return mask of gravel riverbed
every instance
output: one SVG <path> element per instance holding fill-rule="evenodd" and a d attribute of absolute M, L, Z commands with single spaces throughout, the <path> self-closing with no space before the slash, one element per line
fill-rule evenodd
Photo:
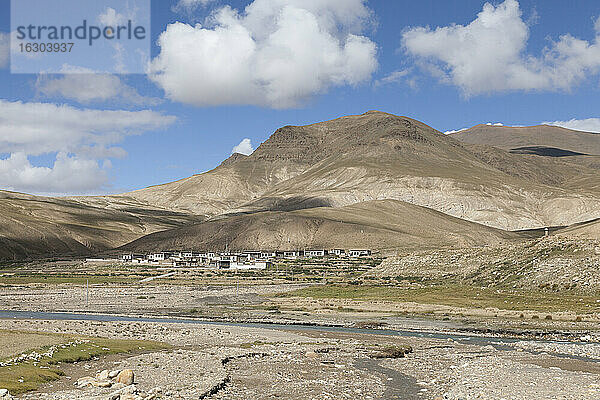
<path fill-rule="evenodd" d="M 57 332 L 127 339 L 158 340 L 172 345 L 174 349 L 153 353 L 124 357 L 111 361 L 110 367 L 117 369 L 129 368 L 135 372 L 137 389 L 140 394 L 159 393 L 154 398 L 177 399 L 357 399 L 462 399 L 600 399 L 600 377 L 597 363 L 589 360 L 565 358 L 564 353 L 593 359 L 599 350 L 597 344 L 565 344 L 557 345 L 523 341 L 504 346 L 488 346 L 461 343 L 451 340 L 411 337 L 396 337 L 346 332 L 276 330 L 246 327 L 180 323 L 19 320 L 0 320 L 0 329 Z M 107 367 L 102 359 L 70 366 L 69 375 L 59 381 L 47 384 L 38 392 L 20 396 L 27 399 L 108 399 L 114 390 L 110 388 L 74 388 L 73 383 L 83 376 L 92 375 Z M 401 359 L 376 359 L 372 357 L 376 350 L 391 345 L 412 347 L 413 351 Z"/>

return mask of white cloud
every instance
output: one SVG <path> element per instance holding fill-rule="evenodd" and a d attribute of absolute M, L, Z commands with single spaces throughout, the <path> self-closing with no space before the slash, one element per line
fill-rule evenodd
<path fill-rule="evenodd" d="M 124 25 L 127 21 L 127 18 L 123 15 L 119 13 L 114 9 L 108 6 L 104 13 L 100 14 L 98 18 L 99 21 L 102 25 L 107 26 L 115 27 L 120 25 Z"/>
<path fill-rule="evenodd" d="M 0 100 L 0 154 L 10 154 L 9 158 L 0 160 L 0 188 L 39 193 L 59 193 L 70 192 L 77 193 L 101 188 L 106 182 L 106 170 L 111 164 L 105 162 L 99 167 L 99 160 L 124 157 L 126 153 L 124 149 L 114 146 L 128 136 L 164 128 L 173 123 L 176 118 L 151 111 L 112 111 L 80 109 L 64 105 L 57 105 L 46 103 L 28 103 Z M 56 154 L 56 160 L 52 168 L 32 166 L 27 157 L 45 154 Z"/>
<path fill-rule="evenodd" d="M 485 125 L 492 126 L 497 126 L 501 127 L 505 125 L 501 123 L 493 123 L 489 122 Z"/>
<path fill-rule="evenodd" d="M 527 53 L 526 49 L 529 36 L 529 26 L 523 21 L 519 3 L 515 0 L 508 0 L 497 6 L 486 3 L 476 19 L 468 25 L 454 25 L 432 29 L 428 27 L 414 27 L 403 33 L 403 45 L 407 52 L 417 58 L 418 62 L 435 76 L 439 77 L 442 81 L 456 85 L 468 96 L 494 92 L 518 90 L 568 90 L 580 83 L 586 78 L 600 71 L 600 23 L 596 22 L 596 37 L 591 43 L 566 34 L 550 44 L 539 57 Z"/>
<path fill-rule="evenodd" d="M 6 68 L 8 66 L 10 57 L 10 38 L 9 34 L 0 32 L 0 69 Z"/>
<path fill-rule="evenodd" d="M 100 189 L 107 184 L 108 180 L 106 170 L 101 168 L 96 160 L 82 159 L 75 156 L 70 156 L 65 153 L 58 153 L 52 168 L 46 167 L 36 167 L 31 164 L 26 154 L 22 153 L 12 153 L 8 159 L 0 159 L 0 185 L 6 190 L 44 194 L 84 193 Z"/>
<path fill-rule="evenodd" d="M 590 118 L 581 120 L 574 119 L 567 121 L 543 122 L 543 124 L 557 126 L 569 129 L 581 131 L 588 132 L 600 133 L 600 118 Z"/>
<path fill-rule="evenodd" d="M 127 85 L 116 75 L 106 74 L 97 74 L 80 70 L 78 71 L 70 71 L 65 75 L 59 78 L 51 78 L 45 75 L 39 75 L 36 84 L 36 88 L 38 92 L 48 97 L 60 97 L 74 100 L 80 103 L 87 104 L 95 102 L 105 102 L 109 100 L 113 102 L 137 105 L 158 105 L 162 100 L 155 98 L 145 97 L 139 94 L 134 88 Z"/>
<path fill-rule="evenodd" d="M 417 85 L 416 80 L 410 76 L 412 70 L 406 69 L 402 70 L 397 70 L 376 81 L 375 84 L 376 87 L 381 86 L 392 84 L 406 83 L 410 87 L 414 89 L 418 86 Z"/>
<path fill-rule="evenodd" d="M 362 0 L 255 0 L 241 13 L 226 6 L 215 12 L 205 27 L 199 24 L 193 26 L 179 22 L 169 25 L 157 41 L 162 51 L 151 63 L 149 71 L 151 79 L 164 89 L 169 99 L 199 106 L 212 106 L 234 104 L 254 105 L 282 108 L 294 107 L 333 86 L 354 85 L 369 79 L 377 66 L 375 43 L 361 34 L 372 15 Z"/>
<path fill-rule="evenodd" d="M 233 148 L 231 154 L 237 153 L 247 155 L 251 155 L 254 151 L 254 149 L 251 143 L 251 139 L 247 138 L 245 138 L 237 145 Z"/>
<path fill-rule="evenodd" d="M 181 13 L 181 12 L 190 13 L 199 7 L 205 7 L 209 4 L 214 2 L 217 0 L 179 0 L 179 2 L 173 7 L 173 11 Z"/>
<path fill-rule="evenodd" d="M 52 152 L 76 152 L 81 145 L 105 146 L 120 142 L 125 136 L 140 134 L 147 131 L 161 129 L 175 122 L 175 117 L 163 115 L 159 113 L 147 110 L 141 111 L 110 111 L 86 109 L 79 109 L 64 105 L 56 105 L 48 103 L 29 103 L 0 100 L 0 153 L 24 152 L 37 155 Z"/>

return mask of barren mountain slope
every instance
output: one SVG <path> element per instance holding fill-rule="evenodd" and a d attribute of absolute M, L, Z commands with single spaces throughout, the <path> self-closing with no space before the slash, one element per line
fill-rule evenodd
<path fill-rule="evenodd" d="M 323 207 L 285 212 L 264 212 L 223 217 L 198 224 L 152 234 L 125 245 L 123 249 L 134 251 L 148 251 L 174 249 L 223 250 L 227 243 L 230 250 L 265 249 L 344 248 L 365 248 L 380 249 L 438 247 L 479 245 L 516 240 L 521 237 L 514 233 L 506 232 L 451 217 L 433 210 L 394 200 L 364 202 L 341 208 Z"/>
<path fill-rule="evenodd" d="M 489 145 L 513 152 L 527 154 L 535 154 L 544 156 L 563 157 L 581 155 L 600 156 L 600 134 L 587 132 L 576 131 L 554 126 L 543 125 L 527 127 L 511 127 L 478 125 L 472 128 L 452 134 L 451 136 L 466 143 Z"/>
<path fill-rule="evenodd" d="M 585 223 L 579 224 L 561 230 L 555 235 L 562 237 L 566 237 L 587 239 L 591 239 L 600 240 L 600 220 L 596 220 Z"/>
<path fill-rule="evenodd" d="M 309 167 L 332 153 L 332 149 L 325 145 L 328 131 L 324 123 L 323 127 L 318 124 L 305 127 L 284 127 L 278 130 L 250 156 L 235 154 L 213 170 L 171 183 L 151 187 L 124 194 L 137 200 L 156 206 L 188 211 L 201 215 L 212 216 L 220 214 L 261 196 L 269 187 L 298 175 Z M 330 137 L 334 137 L 340 132 L 333 132 Z"/>
<path fill-rule="evenodd" d="M 383 113 L 368 113 L 363 115 L 334 120 L 338 124 L 344 123 L 347 129 L 339 129 L 335 141 L 329 146 L 338 149 L 336 154 L 326 158 L 301 174 L 271 188 L 259 199 L 238 208 L 237 212 L 251 212 L 271 210 L 289 210 L 319 205 L 337 207 L 364 201 L 382 199 L 396 199 L 431 208 L 461 218 L 504 229 L 515 230 L 551 225 L 566 225 L 600 216 L 600 191 L 587 189 L 600 183 L 597 172 L 558 160 L 512 154 L 493 147 L 463 144 L 416 121 Z M 576 178 L 584 184 L 585 190 L 572 182 Z"/>
<path fill-rule="evenodd" d="M 578 290 L 596 293 L 600 288 L 600 276 L 598 272 L 600 265 L 600 241 L 569 238 L 557 236 L 552 236 L 518 243 L 507 243 L 476 248 L 426 250 L 414 252 L 402 252 L 395 256 L 387 258 L 383 263 L 369 272 L 369 274 L 382 277 L 391 277 L 416 281 L 437 281 L 445 284 L 458 283 L 484 287 L 496 287 L 509 289 L 546 290 L 553 293 Z"/>
<path fill-rule="evenodd" d="M 385 113 L 373 111 L 360 115 L 350 116 L 306 126 L 294 127 L 290 126 L 279 129 L 249 157 L 236 155 L 212 171 L 176 182 L 137 191 L 124 195 L 157 206 L 190 211 L 209 216 L 229 213 L 300 209 L 321 206 L 343 206 L 368 200 L 395 199 L 431 208 L 461 218 L 505 229 L 522 229 L 550 225 L 567 225 L 600 216 L 600 190 L 587 188 L 600 186 L 600 178 L 594 170 L 574 166 L 560 160 L 511 154 L 492 147 L 465 144 L 445 135 L 418 121 Z M 583 186 L 570 184 L 576 177 Z"/>
<path fill-rule="evenodd" d="M 47 198 L 0 191 L 0 259 L 17 259 L 72 254 L 86 255 L 98 251 L 116 247 L 149 233 L 180 226 L 185 223 L 198 222 L 199 218 L 184 214 L 150 208 L 142 208 L 138 205 L 113 199 L 102 207 L 99 199 L 95 200 L 97 207 L 72 199 Z"/>

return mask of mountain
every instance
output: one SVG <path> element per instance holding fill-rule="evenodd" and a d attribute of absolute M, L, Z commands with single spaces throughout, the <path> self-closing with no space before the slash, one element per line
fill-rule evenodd
<path fill-rule="evenodd" d="M 558 236 L 565 237 L 577 238 L 582 239 L 589 239 L 600 240 L 600 219 L 596 219 L 596 220 L 574 225 L 561 230 L 557 234 Z"/>
<path fill-rule="evenodd" d="M 201 219 L 194 216 L 172 211 L 143 207 L 126 199 L 118 200 L 114 198 L 104 202 L 99 198 L 93 200 L 85 199 L 72 199 L 50 198 L 0 191 L 0 214 L 2 218 L 0 224 L 0 259 L 19 259 L 39 257 L 49 257 L 59 255 L 88 255 L 119 246 L 150 233 L 175 227 L 188 223 L 197 222 Z"/>
<path fill-rule="evenodd" d="M 451 134 L 452 137 L 466 143 L 475 144 L 485 144 L 506 150 L 513 153 L 522 154 L 530 154 L 542 156 L 555 157 L 600 156 L 600 134 L 596 133 L 576 131 L 560 127 L 544 125 L 525 127 L 517 127 L 482 125 L 478 125 L 469 129 Z"/>
<path fill-rule="evenodd" d="M 143 249 L 192 246 L 224 247 L 224 242 L 242 248 L 271 247 L 370 247 L 384 249 L 419 246 L 476 245 L 519 238 L 505 231 L 564 226 L 600 218 L 600 175 L 594 164 L 596 155 L 555 156 L 524 154 L 523 147 L 544 146 L 580 154 L 597 154 L 597 135 L 546 127 L 510 130 L 480 126 L 459 135 L 446 135 L 414 119 L 376 111 L 303 126 L 286 126 L 279 129 L 250 156 L 234 154 L 213 170 L 174 182 L 155 186 L 116 196 L 47 198 L 0 192 L 0 211 L 4 217 L 0 223 L 0 258 L 41 257 L 54 254 L 88 254 L 112 249 L 133 241 L 130 247 Z M 501 132 L 496 142 L 485 141 L 484 130 Z M 526 141 L 522 137 L 538 138 Z"/>
<path fill-rule="evenodd" d="M 237 156 L 211 171 L 176 182 L 124 194 L 146 204 L 197 213 L 209 217 L 225 214 L 248 213 L 267 211 L 286 211 L 323 206 L 340 207 L 370 200 L 394 199 L 429 208 L 457 217 L 494 227 L 511 230 L 572 224 L 600 216 L 600 191 L 587 189 L 600 186 L 597 172 L 590 168 L 575 168 L 559 160 L 528 157 L 488 146 L 467 144 L 445 135 L 418 121 L 381 112 L 373 111 L 360 115 L 350 116 L 305 126 L 287 126 L 278 130 L 249 157 Z M 568 186 L 576 177 L 583 186 Z"/>
<path fill-rule="evenodd" d="M 449 247 L 493 244 L 518 240 L 520 235 L 469 222 L 429 209 L 394 200 L 363 202 L 341 208 L 321 207 L 292 211 L 269 211 L 218 218 L 209 221 L 148 235 L 124 246 L 122 250 L 141 252 L 184 249 L 224 250 L 226 246 L 231 250 L 266 249 L 286 250 L 312 248 L 320 249 L 341 248 L 364 248 L 382 250 Z"/>

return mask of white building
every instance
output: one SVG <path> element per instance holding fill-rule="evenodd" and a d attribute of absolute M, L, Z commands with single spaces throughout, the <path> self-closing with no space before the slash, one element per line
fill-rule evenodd
<path fill-rule="evenodd" d="M 326 251 L 324 250 L 305 250 L 303 254 L 305 258 L 306 257 L 323 257 L 326 255 Z"/>
<path fill-rule="evenodd" d="M 366 257 L 371 256 L 371 252 L 370 250 L 362 249 L 353 249 L 348 252 L 349 257 Z"/>

